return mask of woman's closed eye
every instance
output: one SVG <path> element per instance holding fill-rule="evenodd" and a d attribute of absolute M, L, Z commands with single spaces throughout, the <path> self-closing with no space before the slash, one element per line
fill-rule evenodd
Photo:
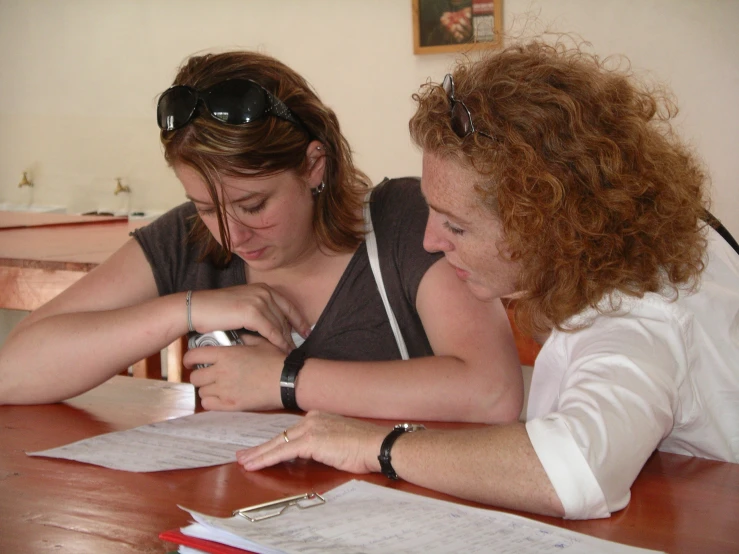
<path fill-rule="evenodd" d="M 240 205 L 239 208 L 243 213 L 254 214 L 258 213 L 264 209 L 266 205 L 266 200 L 256 205 L 251 206 L 247 205 Z"/>
<path fill-rule="evenodd" d="M 456 226 L 455 226 L 448 221 L 445 221 L 443 224 L 444 227 L 449 230 L 452 234 L 460 236 L 464 235 L 465 230 Z"/>
<path fill-rule="evenodd" d="M 259 204 L 252 206 L 241 205 L 237 206 L 239 211 L 243 213 L 251 215 L 256 214 L 260 212 L 264 209 L 266 205 L 266 201 L 259 202 Z M 196 206 L 197 211 L 201 216 L 206 217 L 212 216 L 216 214 L 216 209 L 212 206 Z"/>
<path fill-rule="evenodd" d="M 198 206 L 196 204 L 196 209 L 199 215 L 202 216 L 211 216 L 215 214 L 215 208 L 211 206 L 210 207 Z"/>

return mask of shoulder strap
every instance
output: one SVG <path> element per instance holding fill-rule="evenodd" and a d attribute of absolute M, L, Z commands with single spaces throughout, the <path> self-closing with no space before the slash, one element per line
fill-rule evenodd
<path fill-rule="evenodd" d="M 405 360 L 409 359 L 407 348 L 394 313 L 388 299 L 380 269 L 378 250 L 376 237 L 374 231 L 371 217 L 370 202 L 371 190 L 365 198 L 364 207 L 364 216 L 366 228 L 366 233 L 365 238 L 370 265 L 379 291 L 383 301 L 389 321 L 395 337 L 402 359 Z"/>

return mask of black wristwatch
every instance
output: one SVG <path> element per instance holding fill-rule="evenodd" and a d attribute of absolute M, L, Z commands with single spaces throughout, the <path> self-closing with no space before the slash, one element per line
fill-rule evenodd
<path fill-rule="evenodd" d="M 296 400 L 295 385 L 298 374 L 303 367 L 306 357 L 306 353 L 302 350 L 295 348 L 287 357 L 284 363 L 283 370 L 281 374 L 280 383 L 281 398 L 284 408 L 291 410 L 300 410 Z"/>
<path fill-rule="evenodd" d="M 413 432 L 426 429 L 424 425 L 411 423 L 402 423 L 395 426 L 393 430 L 387 435 L 382 444 L 378 458 L 380 464 L 381 472 L 390 479 L 397 480 L 398 476 L 392 466 L 390 452 L 393 445 L 397 438 L 402 434 L 408 432 Z"/>

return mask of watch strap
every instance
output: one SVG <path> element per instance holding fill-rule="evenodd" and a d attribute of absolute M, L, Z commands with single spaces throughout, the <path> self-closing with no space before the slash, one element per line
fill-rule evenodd
<path fill-rule="evenodd" d="M 391 459 L 391 451 L 392 447 L 399 436 L 407 432 L 412 432 L 426 428 L 422 425 L 405 423 L 396 425 L 392 431 L 385 437 L 381 446 L 378 458 L 380 465 L 381 472 L 390 479 L 395 480 L 400 479 L 392 466 Z"/>
<path fill-rule="evenodd" d="M 296 400 L 296 393 L 295 388 L 297 377 L 304 364 L 306 357 L 306 353 L 297 348 L 292 350 L 285 360 L 280 380 L 280 386 L 281 398 L 284 408 L 291 410 L 300 410 Z"/>

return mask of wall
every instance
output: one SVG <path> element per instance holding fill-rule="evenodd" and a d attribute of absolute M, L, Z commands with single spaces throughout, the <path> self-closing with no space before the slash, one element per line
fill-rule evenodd
<path fill-rule="evenodd" d="M 206 49 L 253 48 L 274 55 L 303 74 L 337 112 L 361 167 L 377 182 L 384 176 L 420 174 L 420 156 L 408 139 L 407 122 L 414 108 L 409 95 L 429 77 L 439 81 L 455 58 L 453 54 L 414 56 L 411 49 L 411 0 L 0 0 L 0 159 L 0 202 L 67 205 L 72 212 L 100 209 L 167 209 L 183 200 L 181 188 L 162 160 L 154 118 L 156 95 L 170 84 L 176 68 L 187 55 Z M 672 86 L 681 103 L 680 129 L 707 161 L 713 177 L 715 212 L 739 236 L 739 196 L 734 191 L 739 159 L 733 150 L 739 142 L 739 69 L 738 1 L 732 0 L 546 0 L 504 0 L 504 21 L 507 28 L 518 28 L 535 20 L 556 30 L 580 33 L 600 54 L 627 53 L 636 68 L 645 68 Z M 116 176 L 133 189 L 131 195 L 113 196 Z M 22 171 L 30 170 L 35 188 L 17 188 Z"/>

